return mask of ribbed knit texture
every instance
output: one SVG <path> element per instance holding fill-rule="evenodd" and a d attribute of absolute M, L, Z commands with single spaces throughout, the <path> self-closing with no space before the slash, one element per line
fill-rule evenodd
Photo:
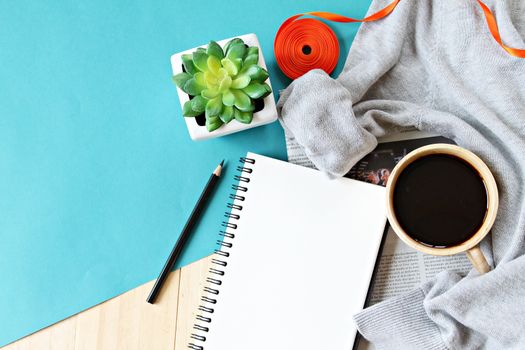
<path fill-rule="evenodd" d="M 355 318 L 360 333 L 365 334 L 376 340 L 376 350 L 391 349 L 393 345 L 397 348 L 412 349 L 419 349 L 446 350 L 437 326 L 433 323 L 421 306 L 424 299 L 424 294 L 421 289 L 417 289 L 401 297 L 388 300 L 381 305 L 369 308 L 366 313 L 358 314 Z M 386 307 L 390 311 L 387 313 L 383 312 Z M 410 319 L 405 316 L 410 314 Z M 397 327 L 391 327 L 392 323 Z"/>
<path fill-rule="evenodd" d="M 414 127 L 451 138 L 459 145 L 471 150 L 485 161 L 496 177 L 500 194 L 500 208 L 492 232 L 482 243 L 482 248 L 494 270 L 482 276 L 473 271 L 466 277 L 444 271 L 411 293 L 380 303 L 356 315 L 356 322 L 362 334 L 381 349 L 525 349 L 525 204 L 525 59 L 512 57 L 495 42 L 489 31 L 480 7 L 475 0 L 402 0 L 391 15 L 381 21 L 363 24 L 352 46 L 343 71 L 336 80 L 319 70 L 311 71 L 295 81 L 282 93 L 278 106 L 282 125 L 290 136 L 294 137 L 317 167 L 332 176 L 342 176 L 361 158 L 377 145 L 376 138 L 396 132 L 406 127 Z M 510 46 L 524 48 L 525 18 L 523 1 L 485 1 L 495 13 L 503 40 Z M 368 14 L 385 6 L 390 0 L 375 0 Z"/>

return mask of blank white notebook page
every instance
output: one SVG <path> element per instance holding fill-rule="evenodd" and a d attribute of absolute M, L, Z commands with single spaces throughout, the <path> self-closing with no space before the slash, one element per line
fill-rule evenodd
<path fill-rule="evenodd" d="M 208 328 L 208 332 L 195 331 L 207 339 L 203 342 L 191 340 L 206 350 L 267 350 L 294 349 L 300 350 L 351 349 L 356 335 L 356 330 L 352 316 L 363 308 L 386 222 L 385 193 L 383 187 L 347 179 L 330 180 L 321 172 L 254 154 L 248 153 L 247 157 L 256 163 L 243 165 L 254 170 L 250 173 L 241 173 L 250 181 L 238 183 L 248 190 L 236 192 L 246 200 L 235 200 L 234 204 L 242 206 L 232 210 L 232 214 L 240 215 L 238 219 L 230 218 L 229 223 L 238 227 L 224 230 L 236 236 L 223 240 L 233 246 L 220 249 L 230 253 L 230 257 L 214 256 L 226 262 L 226 266 L 215 265 L 211 267 L 224 271 L 224 276 L 210 274 L 211 278 L 222 281 L 220 285 L 205 283 L 211 289 L 204 293 L 211 303 L 203 303 L 213 313 L 197 311 L 204 319 L 196 321 L 197 326 Z M 218 290 L 218 296 L 208 291 Z"/>

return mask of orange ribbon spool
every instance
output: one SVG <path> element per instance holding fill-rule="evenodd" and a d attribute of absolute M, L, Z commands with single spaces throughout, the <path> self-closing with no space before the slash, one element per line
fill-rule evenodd
<path fill-rule="evenodd" d="M 335 69 L 339 58 L 339 43 L 335 34 L 327 25 L 319 20 L 311 18 L 298 19 L 305 15 L 315 16 L 330 21 L 343 23 L 356 22 L 366 22 L 378 20 L 390 14 L 399 2 L 401 0 L 395 0 L 385 8 L 363 19 L 355 19 L 327 12 L 310 12 L 293 16 L 287 19 L 280 27 L 276 35 L 274 46 L 274 52 L 276 57 L 277 63 L 284 74 L 292 79 L 296 79 L 312 69 L 322 69 L 329 74 Z"/>
<path fill-rule="evenodd" d="M 329 74 L 335 69 L 339 56 L 339 43 L 335 34 L 327 25 L 319 20 L 311 18 L 299 18 L 306 15 L 317 17 L 330 21 L 343 23 L 356 22 L 369 22 L 381 19 L 390 14 L 401 0 L 395 0 L 389 5 L 377 12 L 362 19 L 356 19 L 327 12 L 309 12 L 290 17 L 281 25 L 276 35 L 274 43 L 274 51 L 278 65 L 284 74 L 293 80 L 313 69 L 322 69 Z M 497 43 L 513 57 L 525 58 L 525 50 L 506 46 L 502 41 L 495 18 L 489 8 L 482 1 L 477 0 L 484 13 L 489 30 Z"/>
<path fill-rule="evenodd" d="M 291 79 L 295 79 L 299 77 L 310 70 L 319 68 L 330 74 L 335 68 L 339 58 L 339 43 L 335 34 L 328 25 L 318 20 L 308 18 L 296 20 L 292 17 L 293 19 L 286 22 L 280 28 L 274 44 L 274 49 L 277 62 L 283 73 Z"/>

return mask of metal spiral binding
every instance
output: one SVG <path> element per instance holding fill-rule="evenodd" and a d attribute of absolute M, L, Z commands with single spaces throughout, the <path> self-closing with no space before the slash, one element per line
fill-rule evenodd
<path fill-rule="evenodd" d="M 240 173 L 245 172 L 251 174 L 253 171 L 253 169 L 244 167 L 242 166 L 238 166 L 237 169 L 237 171 L 242 172 Z"/>
<path fill-rule="evenodd" d="M 229 198 L 233 200 L 245 201 L 245 197 L 244 196 L 240 196 L 236 194 L 230 194 Z"/>
<path fill-rule="evenodd" d="M 246 177 L 238 175 L 235 175 L 234 178 L 236 181 L 240 181 L 248 183 L 249 181 L 250 183 L 250 179 Z"/>
<path fill-rule="evenodd" d="M 254 171 L 246 166 L 255 164 L 255 159 L 242 157 L 241 156 L 240 161 L 243 165 L 236 167 L 240 174 L 233 177 L 239 184 L 235 184 L 231 187 L 236 193 L 229 194 L 229 197 L 233 202 L 227 204 L 227 208 L 231 210 L 223 215 L 228 221 L 223 221 L 221 225 L 224 229 L 219 234 L 223 239 L 217 241 L 218 249 L 215 250 L 216 257 L 210 261 L 215 265 L 209 269 L 209 275 L 206 279 L 206 284 L 203 290 L 205 294 L 200 299 L 202 303 L 198 308 L 199 314 L 196 315 L 196 322 L 193 326 L 194 331 L 190 337 L 192 341 L 188 344 L 188 348 L 192 350 L 204 350 L 204 344 L 206 340 L 206 335 L 209 331 L 209 325 L 212 320 L 211 316 L 215 311 L 213 306 L 218 303 L 217 297 L 219 294 L 219 289 L 222 284 L 221 278 L 226 274 L 225 269 L 228 263 L 227 260 L 230 255 L 230 251 L 233 247 L 233 241 L 235 234 L 227 230 L 237 230 L 238 224 L 231 222 L 239 220 L 241 216 L 239 212 L 243 210 L 243 206 L 239 204 L 235 203 L 235 201 L 245 202 L 246 197 L 237 193 L 249 191 L 247 187 L 239 185 L 241 182 L 249 183 L 251 179 L 245 175 L 250 174 Z"/>

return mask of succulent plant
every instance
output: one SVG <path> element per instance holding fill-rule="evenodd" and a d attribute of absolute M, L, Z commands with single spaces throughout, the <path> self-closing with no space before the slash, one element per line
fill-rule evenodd
<path fill-rule="evenodd" d="M 181 57 L 183 64 L 184 72 L 174 75 L 172 79 L 181 90 L 193 97 L 183 105 L 183 117 L 195 117 L 205 112 L 206 126 L 210 132 L 235 119 L 240 122 L 248 124 L 252 122 L 255 105 L 255 100 L 265 97 L 271 93 L 271 87 L 264 82 L 268 77 L 268 72 L 258 65 L 259 57 L 258 47 L 248 47 L 239 37 L 229 41 L 223 48 L 214 41 L 210 41 L 206 49 L 199 48 L 191 54 L 186 54 Z"/>

